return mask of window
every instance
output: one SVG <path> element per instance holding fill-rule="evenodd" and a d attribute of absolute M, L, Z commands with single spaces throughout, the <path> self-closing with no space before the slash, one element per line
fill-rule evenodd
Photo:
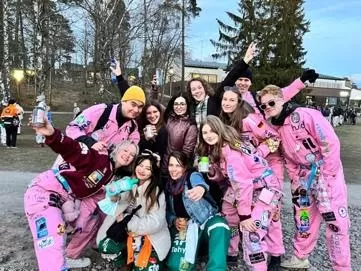
<path fill-rule="evenodd" d="M 207 74 L 195 73 L 191 73 L 191 78 L 199 78 L 199 77 L 205 80 L 209 83 L 217 83 L 217 75 L 211 74 Z"/>

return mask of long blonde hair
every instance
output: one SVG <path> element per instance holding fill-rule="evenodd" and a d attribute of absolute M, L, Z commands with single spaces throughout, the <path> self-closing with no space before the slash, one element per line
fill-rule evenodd
<path fill-rule="evenodd" d="M 222 159 L 222 148 L 224 144 L 228 144 L 230 148 L 234 149 L 239 151 L 239 146 L 242 142 L 238 132 L 232 127 L 224 124 L 217 116 L 208 115 L 205 120 L 201 123 L 199 136 L 198 155 L 201 156 L 208 156 L 211 162 L 216 163 L 220 162 Z M 206 124 L 210 126 L 211 130 L 219 136 L 219 140 L 216 144 L 211 146 L 206 143 L 203 138 L 202 133 L 203 128 Z"/>

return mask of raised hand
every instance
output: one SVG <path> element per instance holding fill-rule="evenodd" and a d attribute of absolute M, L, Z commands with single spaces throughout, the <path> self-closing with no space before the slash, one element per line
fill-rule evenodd
<path fill-rule="evenodd" d="M 248 64 L 256 55 L 257 48 L 257 44 L 253 42 L 249 45 L 249 46 L 245 54 L 244 59 L 243 57 L 244 62 Z"/>
<path fill-rule="evenodd" d="M 117 76 L 118 76 L 122 74 L 119 61 L 115 61 L 116 66 L 115 68 L 111 66 L 110 67 L 111 71 Z"/>
<path fill-rule="evenodd" d="M 309 69 L 305 70 L 302 74 L 300 78 L 300 79 L 304 84 L 307 80 L 311 83 L 314 83 L 319 76 L 319 74 L 314 71 L 316 70 L 312 69 Z"/>

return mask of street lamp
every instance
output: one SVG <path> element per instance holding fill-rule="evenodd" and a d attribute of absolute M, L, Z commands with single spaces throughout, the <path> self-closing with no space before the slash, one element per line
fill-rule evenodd
<path fill-rule="evenodd" d="M 13 76 L 16 82 L 17 88 L 17 95 L 19 99 L 20 97 L 20 83 L 24 78 L 24 71 L 22 70 L 14 70 L 13 72 Z"/>
<path fill-rule="evenodd" d="M 170 89 L 169 93 L 172 98 L 172 82 L 174 74 L 175 73 L 173 67 L 170 67 L 169 71 L 168 69 L 170 84 Z"/>

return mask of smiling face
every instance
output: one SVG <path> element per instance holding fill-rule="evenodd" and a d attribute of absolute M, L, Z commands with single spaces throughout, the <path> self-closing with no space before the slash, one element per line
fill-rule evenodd
<path fill-rule="evenodd" d="M 151 163 L 149 159 L 144 159 L 143 161 L 138 164 L 135 168 L 135 174 L 137 178 L 141 181 L 146 181 L 150 179 L 152 174 L 152 170 Z"/>
<path fill-rule="evenodd" d="M 190 84 L 190 88 L 192 97 L 193 97 L 196 102 L 200 102 L 204 101 L 205 97 L 206 97 L 206 93 L 203 84 L 199 81 L 192 81 Z"/>
<path fill-rule="evenodd" d="M 225 91 L 223 95 L 221 104 L 223 112 L 228 113 L 233 113 L 236 109 L 238 105 L 239 97 L 237 94 L 232 91 Z"/>
<path fill-rule="evenodd" d="M 214 145 L 218 143 L 219 139 L 219 135 L 213 131 L 212 131 L 211 127 L 207 124 L 204 124 L 202 128 L 202 137 L 205 142 L 209 145 Z"/>
<path fill-rule="evenodd" d="M 187 111 L 187 104 L 185 98 L 181 97 L 179 97 L 175 99 L 173 106 L 174 113 L 179 116 L 180 116 L 184 115 Z"/>
<path fill-rule="evenodd" d="M 268 94 L 264 94 L 260 99 L 261 104 L 260 106 L 261 108 L 264 112 L 266 116 L 266 118 L 274 117 L 278 117 L 282 111 L 284 102 L 282 98 L 277 95 Z"/>
<path fill-rule="evenodd" d="M 152 105 L 148 107 L 146 111 L 146 118 L 150 124 L 155 125 L 157 125 L 160 119 L 160 112 L 157 107 L 156 107 Z"/>
<path fill-rule="evenodd" d="M 134 119 L 139 116 L 144 106 L 145 105 L 141 102 L 134 100 L 130 100 L 128 101 L 122 101 L 122 113 L 124 117 L 130 119 Z"/>
<path fill-rule="evenodd" d="M 252 84 L 250 79 L 243 77 L 239 78 L 235 83 L 235 84 L 237 87 L 240 93 L 244 93 L 248 91 L 249 91 L 249 89 Z"/>
<path fill-rule="evenodd" d="M 117 168 L 130 165 L 134 159 L 136 155 L 137 150 L 134 144 L 131 144 L 122 150 L 121 148 L 115 156 L 115 167 Z"/>
<path fill-rule="evenodd" d="M 171 156 L 169 160 L 168 168 L 170 176 L 172 180 L 177 180 L 185 174 L 186 168 L 180 164 L 176 158 L 172 156 Z"/>

